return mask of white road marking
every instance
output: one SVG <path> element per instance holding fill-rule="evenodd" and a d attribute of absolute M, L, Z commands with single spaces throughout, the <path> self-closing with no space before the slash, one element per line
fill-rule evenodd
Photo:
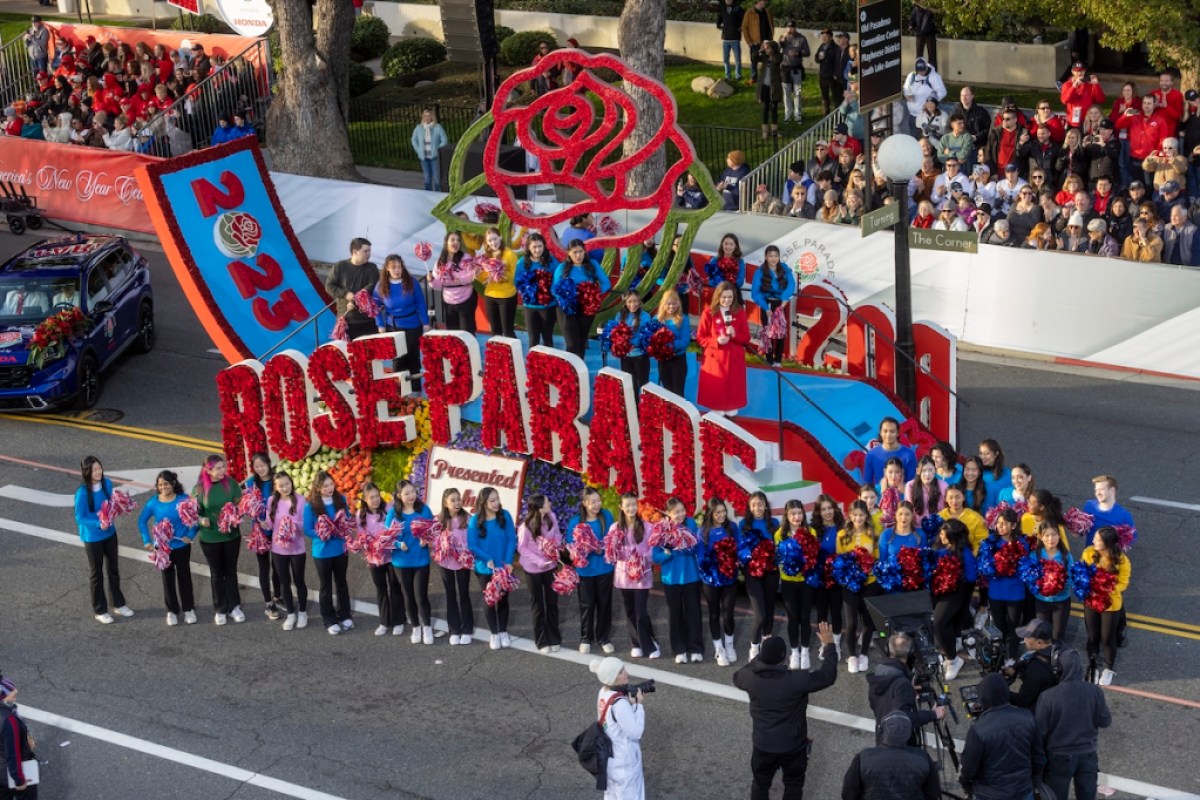
<path fill-rule="evenodd" d="M 6 485 L 0 488 L 0 496 L 46 507 L 57 508 L 71 508 L 74 504 L 74 496 L 70 494 L 62 494 L 49 492 L 12 485 Z"/>
<path fill-rule="evenodd" d="M 748 702 L 747 695 L 731 685 L 688 676 L 638 663 L 629 666 L 636 675 L 655 679 L 659 683 L 739 702 Z M 1124 792 L 1158 800 L 1200 800 L 1199 795 L 1100 772 L 1099 784 Z M 809 704 L 808 712 L 811 719 L 870 733 L 875 730 L 874 719 Z M 0 529 L 64 544 L 83 547 L 79 536 L 0 517 Z M 595 657 L 564 649 L 557 653 L 540 654 L 533 641 L 520 637 L 512 637 L 513 649 L 543 657 L 586 665 Z M 146 563 L 148 559 L 145 550 L 121 546 L 119 555 Z M 378 617 L 377 604 L 355 600 L 352 604 L 354 611 Z M 240 585 L 252 588 L 258 585 L 258 577 L 239 573 Z M 192 562 L 192 572 L 198 575 L 209 576 L 207 564 Z M 475 634 L 476 641 L 486 642 L 489 632 L 477 627 Z M 318 793 L 293 796 L 325 800 L 333 796 Z M 236 768 L 183 754 L 232 771 Z M 446 630 L 445 620 L 433 619 L 434 627 Z M 965 744 L 963 740 L 955 739 L 956 748 L 961 752 Z M 934 742 L 932 734 L 926 734 L 927 741 L 931 746 Z"/>
<path fill-rule="evenodd" d="M 1138 502 L 1185 510 L 1200 512 L 1200 504 L 1192 504 L 1175 501 L 1159 499 L 1141 496 L 1133 496 L 1128 499 L 1132 502 Z"/>
<path fill-rule="evenodd" d="M 302 800 L 346 800 L 337 796 L 274 778 L 125 734 L 23 704 L 19 708 L 22 717 L 64 730 L 152 756 L 225 777 L 243 784 L 248 784 Z"/>
<path fill-rule="evenodd" d="M 123 480 L 128 482 L 122 489 L 132 495 L 140 494 L 154 489 L 157 476 L 162 468 L 140 469 L 116 471 L 111 471 L 107 473 L 110 478 Z M 183 486 L 189 490 L 199 481 L 200 467 L 195 464 L 185 466 L 164 468 L 176 473 Z"/>

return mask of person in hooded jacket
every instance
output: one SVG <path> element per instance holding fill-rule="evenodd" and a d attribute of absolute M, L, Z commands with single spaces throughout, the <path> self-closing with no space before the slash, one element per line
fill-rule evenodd
<path fill-rule="evenodd" d="M 856 754 L 844 777 L 841 798 L 845 800 L 937 800 L 940 796 L 940 779 L 937 766 L 923 748 L 908 745 L 913 732 L 910 719 L 902 711 L 894 711 L 885 717 L 878 728 L 882 745 L 865 749 Z"/>
<path fill-rule="evenodd" d="M 978 718 L 969 730 L 961 756 L 960 784 L 977 800 L 1033 800 L 1035 787 L 1040 781 L 1046 762 L 1043 740 L 1031 711 L 1010 705 L 1008 688 L 1002 675 L 992 673 L 983 678 L 979 686 L 979 700 L 982 710 Z"/>
<path fill-rule="evenodd" d="M 1086 665 L 1082 655 L 1076 649 L 1064 649 L 1059 658 L 1062 674 L 1058 685 L 1046 691 L 1038 698 L 1035 717 L 1048 760 L 1043 780 L 1059 800 L 1066 800 L 1070 786 L 1073 782 L 1076 800 L 1095 800 L 1097 793 L 1098 771 L 1098 729 L 1110 727 L 1112 720 L 1102 689 L 1084 679 Z"/>
<path fill-rule="evenodd" d="M 919 710 L 908 664 L 913 646 L 912 638 L 906 633 L 893 633 L 888 640 L 888 657 L 877 664 L 874 670 L 867 678 L 869 692 L 868 699 L 876 721 L 876 743 L 882 745 L 882 721 L 894 711 L 902 711 L 909 717 L 913 731 L 910 744 L 919 745 L 918 732 L 921 726 L 942 718 L 946 712 L 944 706 L 937 706 L 930 710 Z"/>
<path fill-rule="evenodd" d="M 817 630 L 823 652 L 821 667 L 815 671 L 789 670 L 786 661 L 788 647 L 783 638 L 772 636 L 764 640 L 757 657 L 733 675 L 734 686 L 748 693 L 753 726 L 753 738 L 751 800 L 767 800 L 777 770 L 783 770 L 784 800 L 802 800 L 809 748 L 806 713 L 809 694 L 833 685 L 837 676 L 837 653 L 831 626 L 826 622 L 820 622 Z"/>
<path fill-rule="evenodd" d="M 0 777 L 0 797 L 22 800 L 36 800 L 39 786 L 28 782 L 34 777 L 26 773 L 26 762 L 36 759 L 35 749 L 36 743 L 25 722 L 17 712 L 16 700 L 18 691 L 11 681 L 0 679 L 0 745 L 6 777 Z M 8 789 L 10 782 L 14 789 Z"/>

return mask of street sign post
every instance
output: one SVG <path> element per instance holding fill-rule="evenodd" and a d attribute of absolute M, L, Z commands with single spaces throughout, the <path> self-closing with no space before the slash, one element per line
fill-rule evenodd
<path fill-rule="evenodd" d="M 892 203 L 863 215 L 860 221 L 860 234 L 865 237 L 877 232 L 891 227 L 900 222 L 900 209 L 898 204 Z"/>
<path fill-rule="evenodd" d="M 910 247 L 918 249 L 938 250 L 962 253 L 978 253 L 979 235 L 973 231 L 947 231 L 913 228 L 907 228 Z"/>

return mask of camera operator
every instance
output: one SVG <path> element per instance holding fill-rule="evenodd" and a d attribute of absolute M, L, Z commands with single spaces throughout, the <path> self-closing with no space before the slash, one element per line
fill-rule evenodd
<path fill-rule="evenodd" d="M 1061 683 L 1042 694 L 1037 703 L 1035 718 L 1047 752 L 1047 765 L 1043 779 L 1058 800 L 1066 800 L 1070 784 L 1074 784 L 1076 800 L 1096 800 L 1098 778 L 1098 730 L 1109 726 L 1112 721 L 1102 688 L 1084 680 L 1086 665 L 1080 653 L 1073 649 L 1064 649 L 1059 658 L 1062 670 Z"/>
<path fill-rule="evenodd" d="M 888 644 L 889 657 L 877 664 L 873 673 L 868 676 L 869 700 L 876 722 L 876 743 L 882 745 L 881 732 L 882 721 L 893 711 L 901 711 L 909 717 L 912 725 L 911 745 L 919 745 L 918 732 L 922 725 L 944 718 L 945 708 L 939 705 L 930 710 L 918 710 L 916 694 L 910 669 L 913 646 L 913 639 L 907 633 L 894 633 L 889 637 Z"/>
<path fill-rule="evenodd" d="M 802 800 L 810 745 L 807 733 L 806 712 L 809 694 L 833 685 L 837 676 L 838 659 L 831 626 L 826 621 L 818 624 L 818 636 L 822 646 L 820 667 L 817 671 L 789 670 L 786 663 L 787 647 L 782 638 L 773 636 L 763 642 L 757 657 L 734 674 L 732 683 L 749 695 L 753 732 L 751 800 L 767 800 L 776 771 L 782 769 L 785 800 Z"/>
<path fill-rule="evenodd" d="M 980 715 L 969 730 L 961 757 L 960 784 L 978 800 L 1033 800 L 1035 788 L 1042 775 L 1045 763 L 1043 742 L 1031 712 L 1011 705 L 1006 683 L 1001 675 L 993 673 L 985 676 L 979 686 Z"/>
<path fill-rule="evenodd" d="M 907 745 L 913 733 L 911 720 L 904 712 L 894 711 L 887 715 L 878 727 L 881 745 L 863 750 L 855 756 L 843 779 L 842 800 L 937 800 L 940 796 L 940 781 L 937 767 L 924 749 Z"/>
<path fill-rule="evenodd" d="M 1016 634 L 1022 637 L 1026 651 L 1014 666 L 1003 669 L 1001 674 L 1010 685 L 1018 676 L 1021 681 L 1020 689 L 1009 693 L 1010 703 L 1017 707 L 1033 710 L 1041 693 L 1057 684 L 1052 663 L 1053 646 L 1051 624 L 1045 621 L 1036 619 L 1016 630 Z"/>
<path fill-rule="evenodd" d="M 603 719 L 604 730 L 612 742 L 612 754 L 606 766 L 607 786 L 604 796 L 605 800 L 645 800 L 645 791 L 640 742 L 645 727 L 644 694 L 643 689 L 629 686 L 629 676 L 623 661 L 614 657 L 593 660 L 589 667 L 603 685 L 597 698 L 597 720 Z"/>

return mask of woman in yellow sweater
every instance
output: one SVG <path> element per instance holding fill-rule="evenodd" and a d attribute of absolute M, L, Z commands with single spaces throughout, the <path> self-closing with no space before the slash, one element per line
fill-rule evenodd
<path fill-rule="evenodd" d="M 973 509 L 966 507 L 965 495 L 960 485 L 951 485 L 946 490 L 945 499 L 946 507 L 938 513 L 942 520 L 958 519 L 963 522 L 967 529 L 970 547 L 973 555 L 977 555 L 980 543 L 988 536 L 987 524 L 983 516 Z"/>
<path fill-rule="evenodd" d="M 1116 529 L 1106 525 L 1095 532 L 1091 546 L 1085 549 L 1081 557 L 1081 562 L 1095 567 L 1097 577 L 1102 572 L 1111 573 L 1115 582 L 1106 599 L 1096 589 L 1096 579 L 1094 575 L 1092 591 L 1084 603 L 1084 616 L 1088 642 L 1087 647 L 1092 675 L 1096 676 L 1098 685 L 1110 685 L 1115 675 L 1114 669 L 1116 654 L 1115 638 L 1118 621 L 1123 604 L 1123 592 L 1128 588 L 1131 570 L 1130 560 L 1122 551 Z M 1105 610 L 1099 611 L 1095 606 L 1103 604 Z"/>
<path fill-rule="evenodd" d="M 505 241 L 497 228 L 489 228 L 485 234 L 481 259 L 495 259 L 503 264 L 503 273 L 496 275 L 490 274 L 486 267 L 477 274 L 485 282 L 484 295 L 486 312 L 492 334 L 515 338 L 515 317 L 517 305 L 517 292 L 514 282 L 517 259 L 517 255 Z"/>
<path fill-rule="evenodd" d="M 846 645 L 848 673 L 866 672 L 869 667 L 869 645 L 875 631 L 873 622 L 866 607 L 865 599 L 882 593 L 876 582 L 875 576 L 870 575 L 861 591 L 855 592 L 843 586 L 843 641 Z M 867 504 L 861 500 L 851 502 L 846 523 L 837 539 L 837 554 L 848 553 L 860 548 L 870 553 L 873 559 L 878 559 L 878 541 L 879 533 L 872 521 Z"/>

